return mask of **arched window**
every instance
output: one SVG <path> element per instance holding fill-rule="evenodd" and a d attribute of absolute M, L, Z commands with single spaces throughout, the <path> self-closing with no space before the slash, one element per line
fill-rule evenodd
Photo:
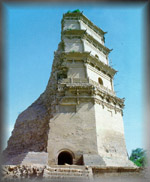
<path fill-rule="evenodd" d="M 73 164 L 73 158 L 71 154 L 67 151 L 65 151 L 61 152 L 58 156 L 58 165 L 60 165 L 71 164 L 69 165 Z"/>
<path fill-rule="evenodd" d="M 103 81 L 99 76 L 98 81 L 98 83 L 101 85 L 103 85 Z"/>
<path fill-rule="evenodd" d="M 96 58 L 100 58 L 99 57 L 96 53 L 95 56 Z"/>

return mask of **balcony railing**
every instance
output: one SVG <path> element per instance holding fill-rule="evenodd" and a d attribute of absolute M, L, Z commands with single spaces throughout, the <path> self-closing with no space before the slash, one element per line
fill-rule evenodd
<path fill-rule="evenodd" d="M 115 96 L 115 92 L 113 90 L 107 89 L 109 88 L 102 86 L 104 85 L 101 85 L 98 83 L 90 79 L 84 78 L 68 78 L 64 79 L 58 80 L 58 83 L 61 84 L 65 84 L 69 83 L 67 84 L 76 83 L 85 83 L 93 85 L 100 90 L 104 92 L 106 92 L 111 95 Z"/>

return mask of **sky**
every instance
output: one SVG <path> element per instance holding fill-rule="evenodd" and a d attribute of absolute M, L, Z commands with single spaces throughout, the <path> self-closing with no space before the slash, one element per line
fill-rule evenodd
<path fill-rule="evenodd" d="M 109 58 L 112 67 L 118 71 L 114 78 L 114 85 L 117 96 L 121 98 L 125 97 L 125 105 L 123 117 L 126 143 L 128 153 L 130 154 L 133 149 L 145 147 L 144 130 L 144 104 L 143 100 L 145 79 L 144 76 L 144 65 L 145 63 L 143 49 L 144 45 L 143 38 L 143 34 L 145 30 L 143 26 L 144 18 L 143 14 L 145 3 L 133 6 L 129 5 L 106 4 L 96 3 L 77 4 L 53 3 L 42 4 L 5 3 L 3 6 L 5 10 L 3 15 L 4 54 L 5 58 L 5 73 L 4 77 L 6 82 L 5 87 L 5 112 L 4 116 L 5 134 L 3 137 L 3 148 L 6 147 L 8 138 L 9 138 L 14 127 L 15 122 L 19 114 L 23 111 L 35 101 L 45 89 L 50 76 L 54 54 L 61 39 L 61 21 L 63 14 L 70 10 L 80 9 L 86 17 L 92 21 L 96 25 L 106 32 L 105 39 L 105 46 L 114 50 L 110 53 Z"/>

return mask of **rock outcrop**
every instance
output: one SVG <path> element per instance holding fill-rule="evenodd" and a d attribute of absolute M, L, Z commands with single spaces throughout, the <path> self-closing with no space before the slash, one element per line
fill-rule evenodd
<path fill-rule="evenodd" d="M 41 96 L 39 99 L 37 99 L 34 103 L 18 116 L 18 117 L 15 124 L 14 129 L 10 138 L 8 142 L 8 147 L 4 150 L 3 155 L 5 156 L 5 160 L 4 163 L 6 163 L 16 156 L 22 154 L 22 160 L 28 152 L 47 152 L 47 145 L 49 126 L 49 116 L 48 111 Z"/>
<path fill-rule="evenodd" d="M 3 152 L 3 164 L 22 164 L 24 159 L 29 152 L 33 152 L 38 153 L 43 152 L 47 153 L 48 134 L 50 129 L 49 126 L 49 122 L 55 112 L 55 106 L 57 101 L 56 98 L 57 83 L 57 79 L 54 74 L 56 70 L 56 66 L 58 68 L 60 63 L 60 59 L 57 55 L 56 57 L 55 55 L 52 68 L 52 72 L 46 88 L 45 90 L 35 102 L 19 115 L 17 119 L 13 130 L 11 136 L 8 141 L 8 145 L 7 147 Z M 63 49 L 62 48 L 61 44 L 59 44 L 57 52 L 58 52 Z M 45 155 L 43 155 L 44 164 L 45 162 Z"/>

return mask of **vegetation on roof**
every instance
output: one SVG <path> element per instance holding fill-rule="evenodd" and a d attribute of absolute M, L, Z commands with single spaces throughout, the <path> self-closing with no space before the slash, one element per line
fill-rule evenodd
<path fill-rule="evenodd" d="M 78 13 L 82 12 L 78 9 L 77 9 L 73 11 L 68 10 L 70 11 L 67 11 L 67 13 Z"/>

